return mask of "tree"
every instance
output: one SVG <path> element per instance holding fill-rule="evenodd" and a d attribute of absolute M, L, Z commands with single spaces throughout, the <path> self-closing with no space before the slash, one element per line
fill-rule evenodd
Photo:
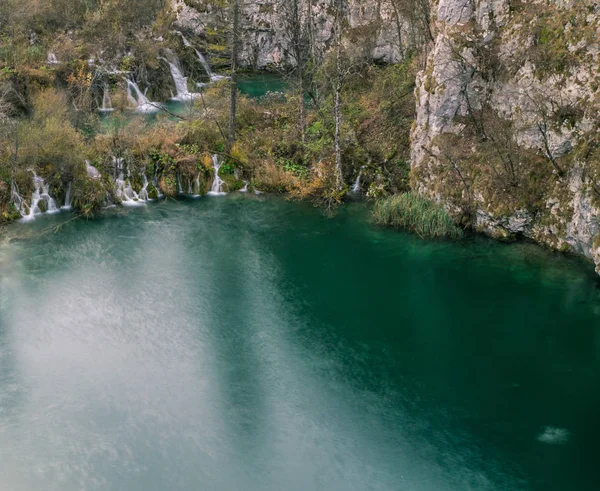
<path fill-rule="evenodd" d="M 298 127 L 302 143 L 305 144 L 306 134 L 306 116 L 305 95 L 311 84 L 314 61 L 312 6 L 312 0 L 306 1 L 306 11 L 302 13 L 300 1 L 296 0 L 280 0 L 280 8 L 283 13 L 284 29 L 287 34 L 288 51 L 286 56 L 290 62 L 290 71 L 287 76 L 291 81 L 297 95 L 298 105 Z"/>
<path fill-rule="evenodd" d="M 237 110 L 237 72 L 239 52 L 240 16 L 240 4 L 241 0 L 231 0 L 232 17 L 231 44 L 231 76 L 230 85 L 231 89 L 229 119 L 228 146 L 230 150 L 235 141 L 236 118 Z"/>

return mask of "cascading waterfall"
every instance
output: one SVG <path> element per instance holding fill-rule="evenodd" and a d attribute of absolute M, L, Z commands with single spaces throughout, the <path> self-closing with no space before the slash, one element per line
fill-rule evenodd
<path fill-rule="evenodd" d="M 215 74 L 202 53 L 198 49 L 194 48 L 181 32 L 178 32 L 185 46 L 193 48 L 201 64 L 208 75 L 211 82 L 215 82 L 229 78 L 229 77 L 221 75 Z M 200 88 L 206 84 L 199 83 L 197 84 Z"/>
<path fill-rule="evenodd" d="M 157 171 L 155 168 L 155 173 L 152 179 L 152 182 L 155 189 L 157 193 L 157 197 L 160 198 L 161 198 L 164 196 L 161 191 L 159 185 Z"/>
<path fill-rule="evenodd" d="M 116 196 L 117 196 L 123 205 L 135 205 L 141 202 L 139 195 L 133 190 L 129 179 L 125 179 L 124 172 L 123 159 L 114 157 L 113 160 L 115 164 L 115 168 L 118 173 L 115 183 Z M 129 170 L 127 167 L 127 174 L 129 177 Z"/>
<path fill-rule="evenodd" d="M 47 55 L 47 63 L 53 65 L 59 64 L 59 62 L 55 53 L 51 52 L 50 51 Z"/>
<path fill-rule="evenodd" d="M 177 191 L 180 195 L 184 194 L 183 189 L 181 182 L 180 174 L 178 172 L 177 174 Z"/>
<path fill-rule="evenodd" d="M 24 200 L 20 195 L 17 187 L 13 180 L 11 182 L 11 200 L 14 204 L 16 208 L 19 212 L 22 218 L 26 217 L 28 213 L 27 209 L 27 205 Z"/>
<path fill-rule="evenodd" d="M 198 173 L 194 182 L 193 192 L 193 196 L 198 197 L 201 195 L 200 182 L 200 173 Z"/>
<path fill-rule="evenodd" d="M 103 92 L 102 107 L 98 109 L 100 112 L 105 113 L 114 111 L 114 108 L 112 106 L 112 102 L 110 96 L 110 92 L 109 87 L 107 83 L 105 83 L 103 88 Z"/>
<path fill-rule="evenodd" d="M 170 55 L 173 59 L 173 62 L 163 58 L 159 58 L 169 64 L 171 73 L 176 89 L 177 95 L 172 97 L 173 100 L 177 100 L 183 102 L 190 102 L 201 95 L 197 93 L 190 92 L 188 88 L 188 78 L 184 76 L 179 66 L 179 61 L 171 52 Z"/>
<path fill-rule="evenodd" d="M 213 161 L 214 177 L 210 192 L 207 194 L 215 196 L 223 195 L 228 194 L 223 191 L 223 185 L 225 184 L 222 180 L 219 175 L 219 170 L 221 166 L 219 159 L 217 154 L 214 154 L 212 158 Z"/>
<path fill-rule="evenodd" d="M 200 62 L 209 76 L 211 82 L 215 82 L 229 78 L 229 77 L 222 75 L 215 74 L 212 70 L 210 66 L 207 61 L 203 55 L 198 49 L 194 48 L 194 50 Z"/>
<path fill-rule="evenodd" d="M 42 214 L 42 212 L 39 206 L 40 202 L 44 201 L 47 213 L 55 213 L 59 211 L 55 201 L 49 194 L 49 184 L 45 183 L 44 178 L 39 177 L 32 169 L 34 190 L 32 194 L 31 203 L 29 206 L 29 212 L 25 218 L 23 219 L 30 220 L 34 219 L 35 215 Z"/>
<path fill-rule="evenodd" d="M 85 161 L 86 165 L 86 169 L 87 175 L 90 178 L 95 179 L 99 179 L 101 176 L 100 172 L 93 166 L 92 166 L 88 160 Z"/>
<path fill-rule="evenodd" d="M 133 81 L 127 78 L 123 79 L 126 81 L 128 90 L 127 92 L 128 98 L 131 103 L 136 105 L 135 111 L 141 113 L 146 113 L 146 114 L 158 112 L 160 109 L 160 105 L 157 103 L 149 100 L 144 93 L 142 93 L 137 84 Z"/>
<path fill-rule="evenodd" d="M 71 210 L 72 206 L 71 201 L 71 190 L 72 184 L 70 181 L 67 186 L 65 197 L 65 202 L 61 209 L 66 211 Z"/>
<path fill-rule="evenodd" d="M 148 201 L 149 199 L 147 188 L 149 184 L 144 168 L 142 175 L 143 182 L 143 186 L 139 194 L 139 199 L 144 201 Z"/>
<path fill-rule="evenodd" d="M 239 191 L 244 193 L 248 192 L 248 190 L 249 182 L 245 180 L 243 181 L 244 185 Z"/>
<path fill-rule="evenodd" d="M 352 188 L 352 192 L 355 193 L 359 193 L 360 191 L 360 187 L 362 174 L 364 167 L 364 166 L 360 168 L 359 173 L 355 182 Z"/>

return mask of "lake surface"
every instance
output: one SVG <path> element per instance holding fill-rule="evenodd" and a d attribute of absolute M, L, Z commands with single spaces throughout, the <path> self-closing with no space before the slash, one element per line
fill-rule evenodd
<path fill-rule="evenodd" d="M 475 237 L 460 243 L 424 242 L 408 234 L 371 227 L 365 205 L 351 204 L 329 219 L 309 205 L 241 194 L 166 202 L 107 212 L 96 221 L 68 220 L 66 215 L 44 217 L 9 229 L 23 238 L 0 248 L 0 489 L 14 491 L 137 490 L 324 490 L 591 490 L 600 488 L 600 467 L 597 462 L 600 433 L 600 289 L 592 267 L 584 262 L 546 253 L 532 244 L 504 245 Z M 55 234 L 51 226 L 65 223 Z"/>

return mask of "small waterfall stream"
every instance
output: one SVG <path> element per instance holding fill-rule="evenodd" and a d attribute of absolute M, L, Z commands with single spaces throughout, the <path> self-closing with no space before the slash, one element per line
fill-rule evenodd
<path fill-rule="evenodd" d="M 190 43 L 181 32 L 178 32 L 185 46 L 193 48 L 201 64 L 208 75 L 211 82 L 215 82 L 229 78 L 227 76 L 219 75 L 214 72 L 207 61 L 203 54 Z M 206 84 L 199 83 L 198 86 L 200 87 Z"/>
<path fill-rule="evenodd" d="M 157 193 L 157 196 L 159 199 L 163 197 L 164 196 L 161 191 L 159 185 L 158 174 L 156 169 L 155 168 L 155 173 L 152 179 L 152 182 L 155 189 Z"/>
<path fill-rule="evenodd" d="M 113 161 L 115 165 L 115 170 L 118 174 L 114 182 L 115 186 L 116 195 L 123 205 L 137 205 L 141 201 L 139 196 L 132 187 L 129 178 L 130 173 L 128 167 L 124 165 L 124 160 L 121 158 L 114 157 Z M 127 180 L 124 174 L 125 168 L 127 171 Z"/>
<path fill-rule="evenodd" d="M 149 182 L 146 175 L 145 169 L 143 169 L 142 177 L 143 181 L 143 186 L 139 193 L 139 199 L 144 201 L 148 201 L 149 197 L 147 189 Z"/>
<path fill-rule="evenodd" d="M 359 171 L 359 173 L 355 182 L 353 186 L 352 187 L 351 191 L 356 194 L 360 192 L 361 188 L 360 189 L 362 174 L 364 167 L 365 166 L 362 166 Z"/>
<path fill-rule="evenodd" d="M 32 220 L 35 216 L 43 213 L 39 206 L 40 202 L 44 201 L 47 214 L 48 213 L 55 213 L 59 211 L 55 201 L 49 194 L 49 184 L 46 184 L 44 178 L 39 177 L 32 169 L 34 190 L 32 194 L 28 215 L 23 219 Z"/>
<path fill-rule="evenodd" d="M 70 181 L 67 186 L 65 197 L 65 202 L 61 209 L 66 211 L 71 210 L 72 206 L 71 201 L 71 192 L 72 184 Z"/>
<path fill-rule="evenodd" d="M 50 51 L 47 55 L 47 63 L 51 65 L 55 65 L 60 63 L 59 62 L 55 53 L 51 52 Z"/>
<path fill-rule="evenodd" d="M 105 113 L 114 111 L 114 108 L 112 106 L 112 102 L 110 96 L 110 92 L 109 87 L 107 83 L 105 83 L 103 88 L 103 92 L 102 105 L 99 109 L 100 112 Z"/>
<path fill-rule="evenodd" d="M 93 166 L 90 164 L 89 160 L 85 160 L 86 166 L 87 177 L 94 179 L 99 179 L 101 176 L 100 172 Z"/>
<path fill-rule="evenodd" d="M 27 205 L 24 200 L 20 195 L 17 187 L 14 181 L 11 180 L 11 200 L 14 204 L 16 208 L 19 212 L 22 218 L 27 217 Z"/>
<path fill-rule="evenodd" d="M 160 104 L 150 101 L 141 91 L 136 83 L 128 78 L 124 78 L 127 84 L 128 93 L 127 91 L 129 101 L 136 106 L 135 111 L 141 113 L 146 113 L 146 114 L 158 112 L 160 109 Z"/>
<path fill-rule="evenodd" d="M 190 92 L 188 88 L 188 78 L 184 76 L 179 66 L 179 60 L 171 52 L 169 54 L 173 61 L 163 58 L 158 58 L 168 63 L 175 86 L 177 94 L 171 99 L 183 102 L 190 102 L 201 95 L 197 93 Z"/>
<path fill-rule="evenodd" d="M 220 178 L 219 174 L 219 170 L 222 164 L 219 162 L 219 158 L 217 154 L 214 154 L 212 158 L 213 161 L 214 177 L 210 192 L 209 191 L 208 195 L 216 196 L 228 194 L 223 191 L 224 181 Z"/>

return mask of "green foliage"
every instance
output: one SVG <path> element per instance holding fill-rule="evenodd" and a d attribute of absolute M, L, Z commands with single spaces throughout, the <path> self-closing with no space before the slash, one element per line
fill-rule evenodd
<path fill-rule="evenodd" d="M 392 196 L 378 201 L 373 210 L 373 218 L 376 224 L 398 228 L 402 228 L 415 233 L 422 238 L 446 238 L 457 239 L 463 237 L 463 231 L 457 227 L 445 209 L 420 195 L 411 192 Z"/>

